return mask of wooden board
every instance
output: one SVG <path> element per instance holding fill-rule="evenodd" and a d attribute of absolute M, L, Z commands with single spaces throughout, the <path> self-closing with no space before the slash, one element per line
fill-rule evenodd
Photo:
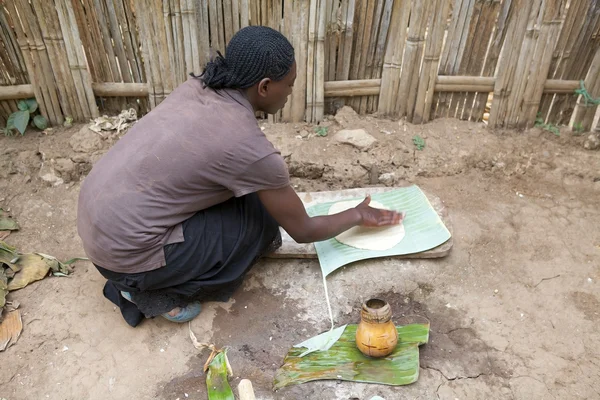
<path fill-rule="evenodd" d="M 297 193 L 307 209 L 308 208 L 319 203 L 323 203 L 366 196 L 368 194 L 382 193 L 398 189 L 393 187 L 375 187 L 373 188 L 361 188 L 336 191 Z M 273 258 L 317 258 L 316 250 L 313 244 L 299 244 L 294 241 L 285 230 L 281 229 L 283 242 L 281 247 L 276 252 L 266 257 Z M 451 237 L 448 241 L 437 247 L 427 251 L 418 253 L 396 256 L 398 258 L 408 259 L 411 258 L 440 258 L 448 255 L 453 245 L 453 240 Z M 434 209 L 438 214 L 452 235 L 452 227 L 448 212 L 441 199 L 424 191 L 424 192 Z"/>

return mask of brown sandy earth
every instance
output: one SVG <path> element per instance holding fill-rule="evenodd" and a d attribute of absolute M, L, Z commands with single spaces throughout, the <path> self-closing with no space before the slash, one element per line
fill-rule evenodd
<path fill-rule="evenodd" d="M 487 130 L 484 125 L 443 119 L 421 126 L 343 113 L 321 125 L 328 126 L 328 137 L 314 136 L 312 125 L 264 124 L 264 131 L 285 156 L 297 191 L 320 190 L 415 183 L 443 199 L 449 210 L 454 230 L 454 249 L 447 258 L 435 260 L 374 259 L 341 269 L 327 279 L 336 323 L 358 323 L 360 303 L 367 298 L 379 295 L 390 302 L 396 317 L 415 313 L 431 319 L 431 341 L 421 348 L 420 379 L 413 385 L 398 387 L 330 381 L 313 382 L 272 392 L 273 376 L 290 346 L 329 328 L 319 266 L 317 260 L 270 260 L 259 263 L 230 303 L 208 303 L 191 326 L 200 340 L 229 347 L 229 358 L 234 370 L 233 387 L 243 378 L 252 380 L 259 399 L 369 399 L 375 395 L 390 399 L 599 399 L 600 391 L 600 153 L 582 149 L 583 138 L 564 131 L 561 137 L 535 129 L 525 132 Z M 90 263 L 79 262 L 72 277 L 46 279 L 8 295 L 21 303 L 24 330 L 17 344 L 1 354 L 0 399 L 207 399 L 202 368 L 209 351 L 197 352 L 189 338 L 187 325 L 175 325 L 157 317 L 133 329 L 123 321 L 118 310 L 102 296 L 103 279 Z M 38 251 L 66 259 L 84 254 L 76 231 L 76 206 L 80 180 L 115 138 L 104 139 L 77 126 L 43 133 L 29 132 L 24 137 L 0 138 L 0 206 L 11 211 L 23 229 L 7 238 L 22 251 Z M 366 152 L 334 141 L 334 132 L 342 128 L 364 128 L 379 141 Z M 420 135 L 427 141 L 424 151 L 415 151 L 412 136 Z"/>

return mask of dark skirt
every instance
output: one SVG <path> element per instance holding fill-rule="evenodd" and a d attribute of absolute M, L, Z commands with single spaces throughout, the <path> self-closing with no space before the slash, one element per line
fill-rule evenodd
<path fill-rule="evenodd" d="M 235 198 L 197 213 L 183 223 L 184 242 L 164 246 L 166 266 L 152 271 L 132 274 L 118 273 L 96 266 L 100 273 L 108 280 L 104 288 L 104 295 L 121 309 L 124 319 L 132 326 L 136 326 L 146 317 L 150 318 L 168 312 L 177 307 L 183 307 L 193 301 L 227 301 L 242 282 L 245 275 L 260 257 L 273 251 L 282 245 L 278 224 L 266 210 L 255 193 Z M 130 292 L 135 305 L 121 297 L 120 291 Z"/>

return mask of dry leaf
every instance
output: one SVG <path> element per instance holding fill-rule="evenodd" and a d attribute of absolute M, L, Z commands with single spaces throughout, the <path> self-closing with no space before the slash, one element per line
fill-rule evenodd
<path fill-rule="evenodd" d="M 0 351 L 4 351 L 9 347 L 16 343 L 21 333 L 23 327 L 20 312 L 19 310 L 14 310 L 6 315 L 0 324 Z"/>

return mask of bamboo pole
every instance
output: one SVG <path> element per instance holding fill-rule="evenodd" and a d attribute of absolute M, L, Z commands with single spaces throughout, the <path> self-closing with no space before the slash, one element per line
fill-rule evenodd
<path fill-rule="evenodd" d="M 96 96 L 111 97 L 117 96 L 120 97 L 144 97 L 148 96 L 149 92 L 148 84 L 144 83 L 124 83 L 104 82 L 102 83 L 92 83 L 92 88 Z"/>
<path fill-rule="evenodd" d="M 91 76 L 87 67 L 81 39 L 73 8 L 65 3 L 67 0 L 62 5 L 66 13 L 67 23 L 71 28 L 72 42 L 74 46 L 74 51 L 75 59 L 79 68 L 76 72 L 79 81 L 83 90 L 83 95 L 78 99 L 88 107 L 82 106 L 86 118 L 95 118 L 99 116 L 99 111 L 97 107 L 91 84 Z"/>
<path fill-rule="evenodd" d="M 511 2 L 506 2 L 506 1 L 501 4 L 499 11 L 496 21 L 496 25 L 487 54 L 482 74 L 484 76 L 493 76 L 495 73 L 501 50 L 505 42 L 509 18 L 513 19 L 511 11 Z M 488 100 L 489 94 L 484 92 L 476 95 L 473 108 L 471 114 L 471 119 L 477 121 L 482 120 L 486 105 Z"/>
<path fill-rule="evenodd" d="M 514 76 L 511 83 L 511 89 L 508 98 L 507 114 L 505 118 L 504 125 L 508 127 L 517 127 L 520 111 L 524 98 L 524 94 L 529 78 L 529 68 L 534 59 L 536 44 L 539 35 L 541 22 L 543 13 L 542 4 L 543 0 L 533 0 L 527 24 L 526 33 L 520 51 L 520 56 L 518 60 Z"/>
<path fill-rule="evenodd" d="M 248 1 L 250 0 L 241 0 L 240 9 L 240 28 L 243 28 L 249 25 L 250 19 L 250 11 Z M 289 3 L 291 7 L 291 2 L 287 1 L 286 3 L 286 7 L 288 2 Z"/>
<path fill-rule="evenodd" d="M 309 9 L 309 0 L 299 0 L 294 2 L 294 9 L 296 33 L 294 37 L 297 60 L 297 78 L 293 90 L 292 120 L 298 122 L 305 119 L 306 104 L 307 76 L 306 71 L 309 67 L 307 64 L 307 41 L 308 35 Z"/>
<path fill-rule="evenodd" d="M 109 23 L 106 19 L 103 6 L 101 4 L 100 0 L 93 0 L 94 3 L 95 13 L 101 33 L 101 37 L 104 44 L 104 52 L 106 52 L 108 62 L 110 66 L 111 78 L 114 81 L 120 81 L 122 80 L 113 46 L 109 29 Z"/>
<path fill-rule="evenodd" d="M 494 89 L 494 96 L 489 118 L 489 127 L 495 127 L 503 125 L 506 117 L 508 105 L 508 96 L 510 93 L 511 85 L 520 55 L 521 46 L 527 27 L 527 21 L 531 7 L 531 3 L 527 0 L 512 0 L 511 5 L 511 14 L 515 17 L 510 19 L 507 25 L 507 33 L 504 46 L 501 52 Z"/>
<path fill-rule="evenodd" d="M 367 79 L 373 77 L 373 70 L 375 67 L 375 51 L 377 48 L 378 35 L 381 22 L 381 16 L 383 12 L 383 6 L 384 0 L 377 0 L 377 3 L 373 2 L 370 3 L 369 12 L 367 16 L 367 20 L 370 25 L 365 30 L 365 34 L 369 33 L 369 38 L 367 52 L 367 58 L 365 62 L 364 72 L 362 78 Z M 371 99 L 371 105 L 374 103 L 371 97 L 361 97 L 360 102 L 359 111 L 362 115 L 368 111 L 369 99 Z"/>
<path fill-rule="evenodd" d="M 185 80 L 190 72 L 194 72 L 198 71 L 200 67 L 196 67 L 196 63 L 194 57 L 194 50 L 193 48 L 195 45 L 197 50 L 197 40 L 192 40 L 195 36 L 195 24 L 192 22 L 193 6 L 188 0 L 180 0 L 181 23 L 182 29 L 182 34 L 184 57 L 184 72 L 185 74 L 183 78 Z"/>
<path fill-rule="evenodd" d="M 317 34 L 316 30 L 317 28 L 317 13 L 319 0 L 310 0 L 309 23 L 307 49 L 306 78 L 306 103 L 305 118 L 307 122 L 314 122 L 314 98 L 315 80 L 314 76 L 315 70 L 314 54 L 315 52 L 315 41 Z"/>
<path fill-rule="evenodd" d="M 161 81 L 164 93 L 163 94 L 163 98 L 169 95 L 172 91 L 174 87 L 174 72 L 174 59 L 172 56 L 172 49 L 169 42 L 166 22 L 164 18 L 156 18 L 151 18 L 154 26 L 155 37 L 153 39 L 154 44 L 155 42 L 158 56 L 158 62 L 161 73 Z M 153 7 L 154 15 L 158 16 L 162 10 L 162 0 L 154 0 Z"/>
<path fill-rule="evenodd" d="M 420 72 L 419 65 L 421 60 L 427 25 L 429 18 L 429 14 L 430 2 L 423 2 L 416 6 L 412 13 L 406 47 L 406 51 L 400 83 L 399 94 L 399 107 L 398 109 L 400 117 L 406 115 L 408 120 L 411 121 L 413 117 Z"/>
<path fill-rule="evenodd" d="M 367 55 L 362 52 L 366 25 L 365 21 L 367 12 L 368 0 L 356 0 L 354 20 L 354 25 L 356 29 L 354 33 L 354 37 L 353 50 L 351 58 L 350 79 L 361 79 L 360 70 L 361 60 Z M 360 99 L 352 99 L 347 103 L 356 111 L 358 111 L 360 104 Z"/>
<path fill-rule="evenodd" d="M 156 58 L 151 39 L 153 36 L 153 28 L 148 19 L 147 14 L 150 13 L 148 2 L 148 0 L 134 0 L 134 5 L 136 12 L 136 16 L 139 32 L 140 30 L 140 49 L 144 62 L 143 64 L 148 84 L 149 95 L 148 98 L 149 104 L 151 109 L 155 108 L 160 102 L 160 100 L 157 96 L 157 84 L 160 80 L 160 74 L 155 66 Z"/>
<path fill-rule="evenodd" d="M 580 126 L 586 132 L 591 130 L 593 122 L 598 106 L 593 104 L 586 104 L 580 95 L 573 113 L 571 125 L 573 129 Z M 600 98 L 600 47 L 596 50 L 594 58 L 586 77 L 584 84 L 590 95 L 594 98 Z"/>
<path fill-rule="evenodd" d="M 128 58 L 126 53 L 121 30 L 122 27 L 118 18 L 117 15 L 113 0 L 106 0 L 105 4 L 107 8 L 109 24 L 114 49 L 119 65 L 120 77 L 122 81 L 128 83 L 133 82 L 133 77 L 128 62 Z"/>
<path fill-rule="evenodd" d="M 29 15 L 29 19 L 28 23 L 32 34 L 40 33 L 39 41 L 40 45 L 44 47 L 46 57 L 40 60 L 43 69 L 44 79 L 49 86 L 54 86 L 52 90 L 58 97 L 58 106 L 61 107 L 60 114 L 70 116 L 77 120 L 83 119 L 83 114 L 81 106 L 77 100 L 77 95 L 69 63 L 63 38 L 55 8 L 43 1 L 35 1 L 31 3 L 36 13 L 27 13 L 27 8 L 21 7 L 25 11 L 24 15 Z M 54 82 L 61 82 L 61 84 L 55 86 Z M 49 46 L 44 46 L 47 40 Z"/>
<path fill-rule="evenodd" d="M 58 17 L 58 21 L 60 21 L 60 26 L 63 30 L 62 35 L 65 45 L 68 63 L 73 81 L 75 86 L 75 102 L 77 106 L 77 116 L 76 120 L 89 120 L 91 117 L 91 112 L 84 101 L 86 97 L 83 78 L 79 71 L 86 68 L 79 60 L 76 54 L 76 46 L 81 45 L 77 43 L 74 31 L 77 28 L 71 25 L 69 21 L 63 0 L 57 0 L 55 4 Z M 53 18 L 45 18 L 47 21 Z"/>
<path fill-rule="evenodd" d="M 38 21 L 43 37 L 49 39 L 48 42 L 52 41 L 55 46 L 47 46 L 47 50 L 54 79 L 62 84 L 57 85 L 60 104 L 63 109 L 63 114 L 72 117 L 76 121 L 86 119 L 85 105 L 81 100 L 84 91 L 80 81 L 77 76 L 78 70 L 81 66 L 77 59 L 69 30 L 63 30 L 67 22 L 61 21 L 61 4 L 54 4 L 53 8 L 51 3 L 42 1 L 36 1 L 31 4 L 37 4 L 36 14 L 38 15 Z"/>
<path fill-rule="evenodd" d="M 379 96 L 379 102 L 378 111 L 383 115 L 388 115 L 395 114 L 396 106 L 397 102 L 401 67 L 404 51 L 411 6 L 412 2 L 409 0 L 395 0 L 392 10 L 392 22 L 385 53 L 382 71 L 382 89 Z"/>
<path fill-rule="evenodd" d="M 139 52 L 140 47 L 138 35 L 138 31 L 135 18 L 132 11 L 132 0 L 130 0 L 123 4 L 123 8 L 125 17 L 125 23 L 127 27 L 124 32 L 126 32 L 128 37 L 127 41 L 132 50 L 129 56 L 130 63 L 134 76 L 134 80 L 137 82 L 144 82 L 146 78 L 144 75 L 144 71 L 142 63 L 141 55 Z"/>
<path fill-rule="evenodd" d="M 600 44 L 597 39 L 600 28 L 600 15 L 598 2 L 593 1 L 586 4 L 588 7 L 585 12 L 585 21 L 571 49 L 570 62 L 567 67 L 567 71 L 562 79 L 575 79 L 579 80 L 584 79 L 587 71 L 593 59 L 595 51 Z M 557 113 L 560 117 L 557 122 L 559 124 L 568 124 L 572 115 L 572 111 L 576 105 L 577 97 L 573 96 L 563 96 L 561 101 L 557 107 L 553 107 L 552 113 Z"/>
<path fill-rule="evenodd" d="M 173 35 L 174 49 L 173 47 L 174 57 L 177 61 L 177 67 L 176 74 L 173 75 L 174 81 L 174 88 L 184 82 L 187 78 L 188 74 L 188 70 L 186 66 L 185 37 L 184 37 L 182 16 L 181 11 L 180 0 L 172 0 L 171 7 L 171 16 Z"/>
<path fill-rule="evenodd" d="M 452 13 L 452 18 L 441 57 L 440 67 L 439 71 L 440 75 L 457 75 L 460 62 L 463 56 L 468 34 L 468 22 L 471 18 L 474 5 L 474 0 L 455 0 L 454 7 Z M 435 113 L 436 117 L 445 117 L 451 114 L 450 107 L 452 94 L 441 93 L 435 96 L 433 102 L 437 104 Z"/>
<path fill-rule="evenodd" d="M 555 50 L 552 59 L 549 76 L 550 79 L 559 79 L 563 77 L 565 65 L 568 61 L 573 44 L 568 42 L 574 39 L 572 33 L 579 30 L 586 19 L 579 17 L 585 12 L 586 0 L 572 0 L 566 14 Z M 550 108 L 556 95 L 552 94 L 551 95 L 545 94 L 542 99 L 540 108 L 540 112 L 545 121 L 549 114 Z"/>
<path fill-rule="evenodd" d="M 240 29 L 240 5 L 239 0 L 233 0 L 232 3 L 232 9 L 233 29 L 233 34 L 237 33 Z"/>
<path fill-rule="evenodd" d="M 4 86 L 0 86 L 0 100 L 4 101 L 7 100 L 11 100 L 24 99 L 31 98 L 35 96 L 34 89 L 32 84 L 21 84 L 23 85 Z"/>
<path fill-rule="evenodd" d="M 0 9 L 0 41 L 5 42 L 5 49 L 8 54 L 8 58 L 11 60 L 9 64 L 15 68 L 11 71 L 16 80 L 12 83 L 28 83 L 27 72 L 27 68 L 23 58 L 23 55 L 19 48 L 19 46 L 13 29 L 8 28 L 13 24 L 9 24 L 8 19 L 3 11 Z"/>
<path fill-rule="evenodd" d="M 433 98 L 436 88 L 436 77 L 439 83 L 441 78 L 443 83 L 448 77 L 437 77 L 437 71 L 442 48 L 445 29 L 445 22 L 448 18 L 450 2 L 443 0 L 437 0 L 434 4 L 435 13 L 431 15 L 432 20 L 430 24 L 430 35 L 427 42 L 423 61 L 422 76 L 419 83 L 413 119 L 413 123 L 418 124 L 429 121 L 432 108 Z"/>
<path fill-rule="evenodd" d="M 349 79 L 352 53 L 353 40 L 354 24 L 355 0 L 344 0 L 344 4 L 346 5 L 346 13 L 341 15 L 345 16 L 344 31 L 343 44 L 341 54 L 337 58 L 342 57 L 342 61 L 338 60 L 338 70 L 335 77 L 339 80 L 345 80 Z"/>
<path fill-rule="evenodd" d="M 338 1 L 326 0 L 327 15 L 326 16 L 326 22 L 325 63 L 325 75 L 324 80 L 328 81 L 335 80 L 336 62 L 336 58 L 340 35 L 338 16 L 339 8 L 340 5 Z"/>
<path fill-rule="evenodd" d="M 284 17 L 282 20 L 282 27 L 283 33 L 293 46 L 294 40 L 292 36 L 292 31 L 294 23 L 293 5 L 292 1 L 285 1 L 284 4 Z M 292 106 L 294 98 L 292 94 L 289 98 L 282 111 L 282 121 L 288 122 L 292 120 Z M 297 53 L 295 56 L 297 62 Z"/>
<path fill-rule="evenodd" d="M 380 87 L 363 87 L 365 88 L 343 89 L 334 89 L 336 90 L 330 89 L 331 90 L 325 89 L 324 96 L 327 97 L 352 97 L 365 96 L 378 95 L 380 91 Z"/>
<path fill-rule="evenodd" d="M 325 39 L 326 1 L 324 0 L 320 0 L 319 17 L 316 47 L 316 61 L 315 65 L 316 69 L 315 78 L 315 104 L 313 118 L 314 122 L 319 122 L 323 120 L 324 114 L 324 90 L 325 58 L 324 43 Z"/>
<path fill-rule="evenodd" d="M 221 4 L 216 0 L 208 0 L 208 6 L 209 8 L 208 13 L 209 19 L 210 43 L 210 47 L 218 50 L 224 52 L 224 47 L 222 38 L 222 34 L 219 36 L 219 27 L 217 6 Z"/>
<path fill-rule="evenodd" d="M 375 5 L 374 1 L 362 0 L 362 7 L 360 15 L 360 21 L 357 25 L 359 29 L 358 35 L 359 35 L 355 48 L 354 60 L 353 61 L 356 65 L 356 74 L 353 79 L 366 79 L 366 67 L 368 58 L 369 40 L 371 33 L 371 27 L 373 24 L 373 16 Z M 360 108 L 361 98 L 354 98 L 350 103 L 356 112 L 360 112 Z"/>
<path fill-rule="evenodd" d="M 531 127 L 534 125 L 543 93 L 545 83 L 549 73 L 554 48 L 558 39 L 558 35 L 561 23 L 560 16 L 560 11 L 564 0 L 547 0 L 544 2 L 543 17 L 539 35 L 537 39 L 537 44 L 529 70 L 530 79 L 527 81 L 523 96 L 523 104 L 519 116 L 518 125 L 522 127 Z"/>
<path fill-rule="evenodd" d="M 222 0 L 224 21 L 224 33 L 225 43 L 229 43 L 234 33 L 234 28 L 232 10 L 232 0 Z"/>
<path fill-rule="evenodd" d="M 469 32 L 469 40 L 466 48 L 470 49 L 463 54 L 463 59 L 459 68 L 459 75 L 468 75 L 479 76 L 484 68 L 491 40 L 498 17 L 500 1 L 477 1 L 475 7 Z M 472 119 L 474 104 L 476 93 L 469 92 L 461 95 L 457 95 L 453 96 L 453 102 L 456 102 L 458 110 L 457 117 L 466 120 Z M 476 24 L 472 23 L 476 20 Z M 464 107 L 460 106 L 464 103 Z"/>
<path fill-rule="evenodd" d="M 15 16 L 19 15 L 23 24 L 15 22 L 14 27 L 16 31 L 19 46 L 24 53 L 29 52 L 29 57 L 24 54 L 30 81 L 36 91 L 36 98 L 40 107 L 40 113 L 49 120 L 51 124 L 62 124 L 64 120 L 61 110 L 56 87 L 52 79 L 52 72 L 47 52 L 39 32 L 39 27 L 32 12 L 31 7 L 26 1 L 20 0 L 13 2 L 6 2 L 5 5 L 11 15 Z M 16 10 L 17 4 L 22 13 L 18 14 Z"/>
<path fill-rule="evenodd" d="M 379 33 L 377 41 L 375 55 L 373 63 L 373 70 L 370 78 L 378 79 L 381 78 L 383 64 L 383 60 L 385 49 L 385 45 L 387 40 L 390 27 L 390 20 L 394 0 L 385 0 L 385 4 L 383 10 L 381 18 Z M 378 108 L 377 101 L 378 103 L 378 96 L 372 96 L 368 98 L 367 112 L 370 113 L 375 112 Z"/>
<path fill-rule="evenodd" d="M 196 3 L 198 6 L 197 21 L 199 29 L 198 36 L 199 44 L 200 64 L 198 72 L 200 74 L 210 58 L 210 50 L 211 46 L 209 26 L 210 26 L 209 19 L 209 7 L 208 0 L 201 0 Z"/>

